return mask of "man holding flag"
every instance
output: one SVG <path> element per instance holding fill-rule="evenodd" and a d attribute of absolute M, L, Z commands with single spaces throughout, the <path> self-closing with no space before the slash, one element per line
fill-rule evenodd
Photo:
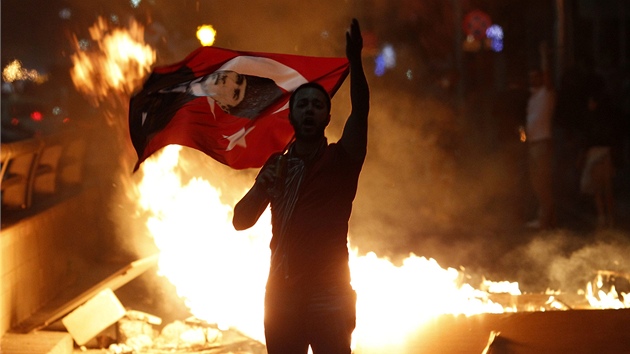
<path fill-rule="evenodd" d="M 253 186 L 234 208 L 233 225 L 238 230 L 247 229 L 255 224 L 267 206 L 271 204 L 273 236 L 271 242 L 271 266 L 267 283 L 265 302 L 265 334 L 268 353 L 306 354 L 310 345 L 314 354 L 351 353 L 351 339 L 356 323 L 356 294 L 350 283 L 349 254 L 347 245 L 348 223 L 357 189 L 359 177 L 367 151 L 369 88 L 363 69 L 361 55 L 363 43 L 358 21 L 353 19 L 346 37 L 346 53 L 350 68 L 350 88 L 352 111 L 345 124 L 339 142 L 328 144 L 324 131 L 330 121 L 331 99 L 329 90 L 316 82 L 308 82 L 297 87 L 290 97 L 288 118 L 294 132 L 294 140 L 283 153 L 274 154 L 261 169 Z"/>

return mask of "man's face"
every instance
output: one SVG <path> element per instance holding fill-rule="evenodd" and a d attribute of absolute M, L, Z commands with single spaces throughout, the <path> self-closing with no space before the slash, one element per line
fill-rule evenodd
<path fill-rule="evenodd" d="M 228 112 L 230 108 L 239 104 L 243 99 L 246 87 L 246 80 L 244 76 L 234 71 L 217 71 L 208 76 L 202 83 L 202 87 L 206 94 L 208 96 L 215 100 L 222 110 Z"/>
<path fill-rule="evenodd" d="M 293 105 L 291 108 L 290 118 L 296 134 L 296 138 L 309 141 L 315 141 L 324 136 L 324 131 L 330 120 L 330 117 L 325 94 L 316 88 L 308 87 L 300 90 L 295 94 Z"/>

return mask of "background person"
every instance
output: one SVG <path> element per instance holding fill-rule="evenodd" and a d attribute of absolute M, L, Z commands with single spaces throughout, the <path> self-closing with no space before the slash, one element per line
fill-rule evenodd
<path fill-rule="evenodd" d="M 609 228 L 614 226 L 615 207 L 614 190 L 613 182 L 615 173 L 615 168 L 613 160 L 613 151 L 616 141 L 616 112 L 604 98 L 602 94 L 595 94 L 588 98 L 588 111 L 584 118 L 584 145 L 582 165 L 582 172 L 580 180 L 580 192 L 586 195 L 592 196 L 596 208 L 597 218 L 597 228 Z"/>
<path fill-rule="evenodd" d="M 549 70 L 549 62 L 546 44 L 542 42 L 540 46 L 541 66 L 529 71 L 530 96 L 527 103 L 526 122 L 526 140 L 528 147 L 528 161 L 530 182 L 538 204 L 537 218 L 527 223 L 528 228 L 547 229 L 555 227 L 556 221 L 553 185 L 553 166 L 554 156 L 552 126 L 556 100 L 555 92 Z"/>

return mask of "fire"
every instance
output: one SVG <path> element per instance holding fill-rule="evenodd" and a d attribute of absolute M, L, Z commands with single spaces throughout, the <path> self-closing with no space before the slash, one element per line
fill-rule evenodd
<path fill-rule="evenodd" d="M 232 207 L 221 201 L 222 192 L 207 181 L 196 177 L 184 184 L 176 169 L 182 162 L 179 154 L 181 147 L 169 146 L 143 164 L 143 180 L 139 183 L 140 207 L 150 215 L 147 226 L 160 251 L 159 269 L 162 275 L 175 285 L 178 293 L 196 317 L 210 323 L 216 323 L 222 328 L 232 327 L 264 343 L 263 320 L 263 300 L 270 253 L 268 245 L 271 236 L 270 215 L 268 209 L 252 230 L 236 232 L 231 225 Z M 521 293 L 517 282 L 483 280 L 478 289 L 466 283 L 463 271 L 452 268 L 443 268 L 435 260 L 411 254 L 398 266 L 372 252 L 361 256 L 356 249 L 352 249 L 350 260 L 353 286 L 357 292 L 357 326 L 353 336 L 356 352 L 400 343 L 439 316 L 447 314 L 468 316 L 476 314 L 514 312 L 515 308 L 490 300 L 492 293 L 518 297 Z M 609 292 L 590 293 L 591 308 L 628 308 L 628 295 L 623 293 L 624 305 L 613 287 Z M 568 310 L 557 298 L 557 292 L 548 292 L 547 309 Z"/>
<path fill-rule="evenodd" d="M 270 215 L 268 209 L 253 229 L 241 232 L 235 231 L 231 225 L 232 207 L 221 202 L 222 192 L 203 179 L 195 178 L 184 184 L 177 172 L 181 147 L 169 146 L 142 165 L 143 179 L 137 188 L 140 196 L 139 205 L 149 216 L 147 226 L 160 252 L 159 272 L 175 285 L 178 293 L 196 317 L 224 328 L 233 326 L 253 338 L 264 342 L 263 327 L 263 300 L 270 253 L 268 245 L 271 236 Z M 365 348 L 398 342 L 434 317 L 442 314 L 469 315 L 481 313 L 501 313 L 507 311 L 502 306 L 489 300 L 488 292 L 465 284 L 462 272 L 452 268 L 443 269 L 435 260 L 410 254 L 399 267 L 373 253 L 362 256 L 353 248 L 350 261 L 354 288 L 357 292 L 357 326 L 354 337 L 357 347 Z M 517 283 L 484 281 L 486 288 L 501 288 L 500 292 L 520 293 Z"/>
<path fill-rule="evenodd" d="M 396 266 L 386 259 L 378 258 L 374 252 L 360 257 L 355 252 L 351 259 L 352 284 L 357 292 L 357 327 L 353 335 L 354 341 L 361 347 L 369 347 L 400 343 L 406 336 L 411 334 L 431 319 L 443 314 L 470 315 L 481 313 L 500 313 L 505 312 L 504 308 L 488 299 L 488 293 L 463 283 L 462 273 L 454 268 L 444 269 L 434 260 L 412 254 L 402 262 L 402 266 Z"/>
<path fill-rule="evenodd" d="M 630 308 L 630 293 L 618 292 L 614 284 L 610 285 L 609 290 L 605 291 L 605 283 L 609 281 L 611 277 L 615 277 L 617 274 L 613 272 L 599 271 L 594 281 L 587 284 L 586 291 L 586 297 L 590 305 L 594 308 L 619 309 L 624 308 Z"/>
<path fill-rule="evenodd" d="M 236 327 L 251 337 L 263 341 L 263 298 L 270 253 L 268 246 L 270 230 L 270 216 L 267 212 L 255 228 L 246 232 L 236 232 L 231 225 L 231 207 L 220 202 L 221 192 L 202 179 L 193 179 L 184 185 L 175 171 L 178 162 L 180 146 L 169 146 L 157 157 L 143 163 L 143 180 L 139 186 L 140 206 L 151 213 L 147 226 L 160 252 L 159 272 L 175 285 L 179 296 L 184 299 L 192 314 L 201 319 L 211 323 L 217 323 L 221 328 Z"/>
<path fill-rule="evenodd" d="M 70 72 L 73 83 L 78 92 L 84 95 L 93 106 L 98 107 L 107 124 L 117 132 L 118 144 L 110 144 L 110 148 L 119 148 L 123 151 L 117 155 L 126 176 L 135 156 L 127 141 L 127 117 L 129 97 L 141 85 L 156 59 L 156 52 L 152 47 L 144 43 L 144 27 L 134 20 L 130 20 L 128 28 L 118 27 L 111 27 L 104 18 L 100 17 L 89 29 L 90 36 L 96 45 L 86 47 L 85 41 L 78 41 L 76 36 L 73 37 L 76 51 L 71 57 L 73 64 Z M 121 183 L 129 183 L 127 177 L 121 177 Z"/>
<path fill-rule="evenodd" d="M 96 106 L 103 100 L 113 93 L 130 95 L 140 84 L 156 59 L 156 53 L 150 46 L 144 43 L 144 27 L 132 19 L 129 28 L 111 28 L 103 17 L 99 17 L 97 21 L 89 30 L 92 40 L 97 43 L 97 47 L 92 50 L 81 50 L 76 36 L 74 40 L 77 51 L 71 57 L 73 64 L 71 75 L 74 84 L 80 92 L 86 94 Z"/>

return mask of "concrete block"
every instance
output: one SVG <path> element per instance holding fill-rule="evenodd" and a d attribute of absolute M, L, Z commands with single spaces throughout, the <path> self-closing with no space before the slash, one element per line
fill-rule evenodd
<path fill-rule="evenodd" d="M 126 311 L 116 296 L 110 288 L 106 288 L 82 305 L 77 308 L 62 319 L 62 322 L 72 337 L 78 345 L 83 345 L 123 317 Z"/>
<path fill-rule="evenodd" d="M 73 354 L 73 343 L 72 338 L 67 332 L 39 331 L 28 334 L 24 334 L 6 333 L 2 338 L 0 345 L 0 353 L 5 354 Z"/>

